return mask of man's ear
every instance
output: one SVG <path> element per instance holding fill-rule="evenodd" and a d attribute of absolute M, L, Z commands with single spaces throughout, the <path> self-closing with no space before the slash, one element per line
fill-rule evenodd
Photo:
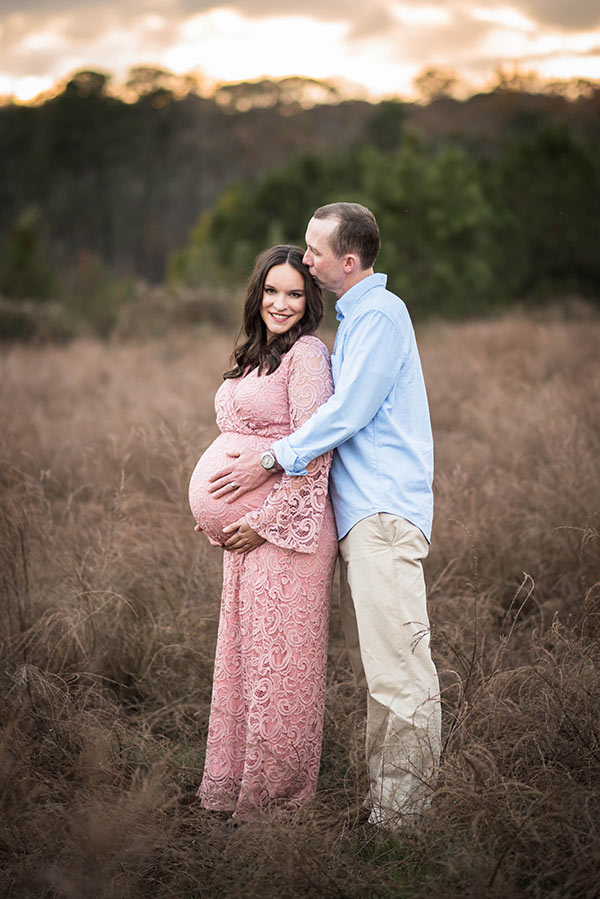
<path fill-rule="evenodd" d="M 353 254 L 346 254 L 344 258 L 343 266 L 346 274 L 349 274 L 355 271 L 360 267 L 359 260 L 357 256 Z"/>

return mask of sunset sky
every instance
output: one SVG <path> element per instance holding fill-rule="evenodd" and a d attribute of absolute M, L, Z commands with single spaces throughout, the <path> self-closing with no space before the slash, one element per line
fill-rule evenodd
<path fill-rule="evenodd" d="M 0 94 L 28 100 L 80 68 L 100 70 L 122 79 L 129 67 L 143 64 L 164 68 L 177 73 L 195 72 L 211 81 L 234 81 L 296 74 L 316 78 L 341 78 L 363 87 L 374 96 L 410 96 L 413 77 L 428 66 L 452 69 L 473 88 L 491 84 L 498 69 L 538 72 L 544 78 L 600 78 L 600 0 L 417 0 L 373 0 L 367 3 L 352 3 L 347 0 L 303 0 L 302 4 L 275 0 L 232 0 L 226 3 L 204 0 L 0 0 Z"/>

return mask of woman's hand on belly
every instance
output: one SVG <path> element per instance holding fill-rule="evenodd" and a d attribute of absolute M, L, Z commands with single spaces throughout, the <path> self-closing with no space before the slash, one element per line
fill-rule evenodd
<path fill-rule="evenodd" d="M 224 549 L 236 553 L 244 553 L 256 548 L 267 541 L 249 526 L 244 516 L 235 522 L 223 528 L 223 532 L 226 536 Z"/>
<path fill-rule="evenodd" d="M 226 526 L 238 524 L 241 518 L 250 512 L 261 507 L 282 472 L 273 477 L 258 464 L 267 479 L 258 489 L 243 492 L 240 498 L 240 490 L 231 488 L 231 481 L 226 490 L 226 499 L 217 497 L 209 491 L 210 479 L 217 469 L 222 469 L 224 456 L 232 452 L 237 452 L 246 445 L 253 458 L 260 459 L 260 453 L 268 447 L 267 438 L 226 432 L 219 435 L 201 456 L 196 465 L 189 484 L 189 498 L 191 510 L 196 522 L 208 536 L 222 546 L 227 535 L 222 532 Z"/>
<path fill-rule="evenodd" d="M 210 544 L 216 547 L 222 548 L 222 544 L 216 541 L 208 534 L 204 532 L 200 525 L 196 525 L 194 529 L 195 531 L 200 533 L 204 533 L 207 539 Z"/>

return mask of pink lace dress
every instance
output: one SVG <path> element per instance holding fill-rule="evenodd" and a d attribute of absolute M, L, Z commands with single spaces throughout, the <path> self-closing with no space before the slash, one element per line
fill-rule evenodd
<path fill-rule="evenodd" d="M 268 541 L 247 554 L 224 553 L 224 576 L 205 767 L 198 794 L 205 808 L 234 811 L 238 814 L 277 799 L 293 804 L 314 795 L 320 762 L 324 708 L 329 599 L 338 543 L 328 492 L 328 477 L 331 453 L 310 462 L 307 476 L 290 477 L 285 474 L 270 482 L 266 495 L 254 497 L 261 504 L 251 512 L 238 509 L 234 519 L 246 513 L 249 524 Z M 304 336 L 285 354 L 276 372 L 258 377 L 256 370 L 239 379 L 223 381 L 215 400 L 219 429 L 220 467 L 226 445 L 264 447 L 296 429 L 331 395 L 332 387 L 328 350 L 316 337 Z M 199 464 L 201 470 L 189 486 L 192 506 L 200 507 L 206 466 Z M 206 452 L 211 460 L 215 444 Z"/>

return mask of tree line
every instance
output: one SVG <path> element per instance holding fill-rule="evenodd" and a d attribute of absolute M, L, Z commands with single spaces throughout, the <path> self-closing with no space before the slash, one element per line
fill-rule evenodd
<path fill-rule="evenodd" d="M 506 85 L 460 102 L 442 93 L 428 104 L 334 100 L 306 108 L 298 101 L 303 85 L 235 85 L 220 98 L 183 95 L 153 82 L 133 103 L 108 94 L 106 75 L 82 71 L 57 95 L 36 106 L 0 106 L 0 294 L 15 301 L 69 296 L 81 314 L 91 310 L 102 331 L 109 331 L 117 308 L 128 299 L 137 280 L 207 289 L 244 280 L 257 252 L 278 240 L 302 244 L 306 221 L 315 207 L 342 197 L 365 203 L 377 214 L 384 240 L 379 265 L 416 314 L 462 315 L 480 312 L 517 298 L 536 302 L 570 292 L 600 297 L 600 264 L 595 235 L 600 199 L 600 87 L 574 98 L 526 91 Z"/>
<path fill-rule="evenodd" d="M 275 242 L 303 243 L 305 225 L 316 206 L 343 198 L 363 203 L 375 212 L 384 239 L 376 268 L 387 272 L 394 290 L 405 298 L 412 312 L 421 318 L 431 314 L 452 317 L 484 313 L 516 299 L 534 304 L 574 293 L 600 299 L 600 257 L 596 232 L 600 207 L 600 157 L 597 144 L 578 142 L 565 127 L 547 127 L 526 138 L 508 140 L 496 157 L 481 158 L 452 141 L 430 148 L 412 134 L 405 137 L 397 148 L 389 152 L 368 144 L 337 154 L 301 156 L 252 183 L 241 182 L 229 188 L 199 222 L 186 248 L 172 257 L 171 275 L 174 280 L 199 285 L 204 277 L 241 279 L 262 247 Z"/>

